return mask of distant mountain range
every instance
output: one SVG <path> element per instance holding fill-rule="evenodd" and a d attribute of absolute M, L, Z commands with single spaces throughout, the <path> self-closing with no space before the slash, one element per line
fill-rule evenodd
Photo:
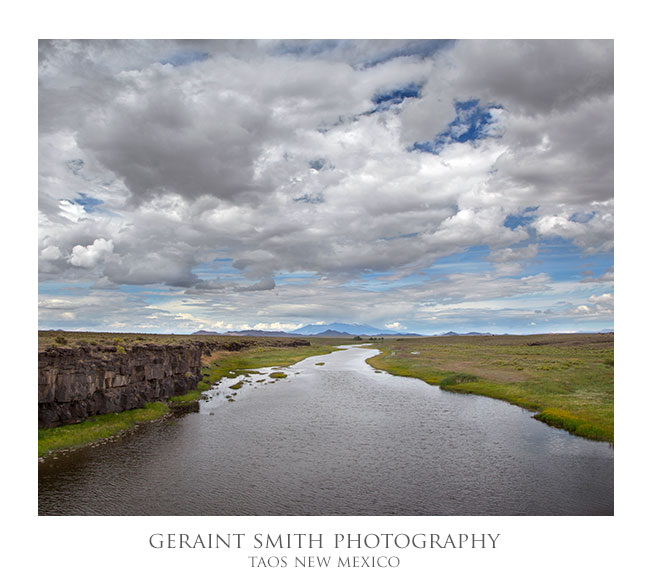
<path fill-rule="evenodd" d="M 417 334 L 409 333 L 403 334 L 390 330 L 382 330 L 372 326 L 364 324 L 352 324 L 336 322 L 327 324 L 307 325 L 293 331 L 292 333 L 300 335 L 316 335 L 323 334 L 324 332 L 354 335 L 365 335 L 376 336 L 381 335 L 386 336 L 393 335 L 391 336 L 402 335 L 417 336 Z"/>
<path fill-rule="evenodd" d="M 359 336 L 386 337 L 390 336 L 413 337 L 419 337 L 423 335 L 412 333 L 401 333 L 390 330 L 382 330 L 366 324 L 351 324 L 335 322 L 327 324 L 310 324 L 297 329 L 291 332 L 281 331 L 270 331 L 250 329 L 223 333 L 212 331 L 200 330 L 191 335 L 216 335 L 239 336 L 280 337 L 329 337 L 342 338 Z M 488 336 L 499 335 L 494 333 L 473 331 L 463 333 L 448 331 L 449 332 L 432 335 L 435 336 Z M 612 329 L 605 329 L 597 333 L 613 333 Z M 506 332 L 500 335 L 511 335 Z"/>
<path fill-rule="evenodd" d="M 372 337 L 376 336 L 411 337 L 420 337 L 425 335 L 410 333 L 400 333 L 389 330 L 381 330 L 372 326 L 366 325 L 339 323 L 320 325 L 307 325 L 291 332 L 258 330 L 254 329 L 235 331 L 230 331 L 223 333 L 215 331 L 201 330 L 192 333 L 191 335 L 204 336 L 218 335 L 223 336 L 248 336 L 271 337 L 330 337 L 343 338 L 359 336 Z M 441 336 L 497 336 L 516 335 L 511 333 L 470 332 L 460 333 L 453 331 L 449 331 L 445 333 L 426 335 L 434 337 Z M 582 334 L 614 334 L 614 329 L 603 329 L 599 331 L 578 331 L 573 333 Z M 52 332 L 73 332 L 62 329 L 50 329 L 41 331 Z M 547 333 L 533 333 L 529 335 L 541 335 Z M 515 334 L 519 336 L 528 334 Z M 551 334 L 555 332 L 547 332 Z"/>
<path fill-rule="evenodd" d="M 216 335 L 277 337 L 300 336 L 339 337 L 370 336 L 405 336 L 416 337 L 421 335 L 413 333 L 400 333 L 390 330 L 382 330 L 369 325 L 362 324 L 351 324 L 334 322 L 329 324 L 312 325 L 306 325 L 291 332 L 279 331 L 266 331 L 253 329 L 220 333 L 213 331 L 201 330 L 193 333 L 193 335 Z"/>
<path fill-rule="evenodd" d="M 483 333 L 479 332 L 475 332 L 459 333 L 452 331 L 448 331 L 448 332 L 441 334 L 438 335 L 441 336 L 489 336 L 494 335 L 494 334 L 487 332 Z"/>
<path fill-rule="evenodd" d="M 212 331 L 202 330 L 192 333 L 192 335 L 206 335 L 239 336 L 248 336 L 271 337 L 290 337 L 299 336 L 282 331 L 268 331 L 249 329 L 250 330 L 230 331 L 223 333 Z"/>

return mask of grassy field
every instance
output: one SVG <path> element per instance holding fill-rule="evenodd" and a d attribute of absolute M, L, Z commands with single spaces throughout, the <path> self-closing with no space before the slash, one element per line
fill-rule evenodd
<path fill-rule="evenodd" d="M 122 333 L 90 332 L 51 331 L 38 331 L 38 347 L 39 351 L 51 346 L 60 347 L 72 347 L 83 344 L 98 345 L 114 345 L 118 344 L 126 348 L 139 344 L 152 343 L 168 345 L 174 345 L 201 341 L 205 336 L 156 334 Z M 234 337 L 228 339 L 240 339 Z"/>
<path fill-rule="evenodd" d="M 286 348 L 280 348 L 258 347 L 237 352 L 217 351 L 203 358 L 204 367 L 202 369 L 203 380 L 198 384 L 198 390 L 203 391 L 207 390 L 223 377 L 233 378 L 244 373 L 253 373 L 258 368 L 276 366 L 289 366 L 311 356 L 327 354 L 338 349 L 334 346 L 340 343 L 349 343 L 349 341 L 318 338 L 310 341 L 312 345 Z"/>
<path fill-rule="evenodd" d="M 311 339 L 311 346 L 285 347 L 269 347 L 269 343 L 274 343 L 274 338 L 257 338 L 255 347 L 239 351 L 217 351 L 203 358 L 202 379 L 195 390 L 184 395 L 170 398 L 169 402 L 177 404 L 199 400 L 203 391 L 207 390 L 223 376 L 234 377 L 248 370 L 253 370 L 257 367 L 288 366 L 310 356 L 329 353 L 337 349 L 331 344 L 337 340 Z M 38 456 L 43 457 L 61 450 L 72 449 L 106 440 L 131 429 L 144 422 L 164 417 L 172 411 L 165 402 L 153 402 L 142 408 L 121 412 L 94 416 L 83 422 L 38 431 Z M 200 341 L 206 338 L 197 336 L 170 335 L 122 334 L 70 332 L 39 332 L 39 349 L 58 345 L 90 343 L 100 346 L 115 343 L 128 347 L 141 343 L 179 344 Z M 243 338 L 237 337 L 222 337 L 227 342 Z M 65 344 L 55 340 L 59 335 L 66 338 Z"/>
<path fill-rule="evenodd" d="M 118 345 L 126 349 L 141 345 L 154 343 L 160 345 L 179 345 L 206 342 L 219 343 L 225 345 L 240 342 L 261 347 L 270 346 L 281 346 L 294 338 L 214 335 L 184 335 L 162 334 L 127 333 L 87 332 L 53 331 L 38 331 L 38 350 L 41 351 L 49 347 L 72 347 L 84 345 L 89 345 L 99 349 L 103 346 L 114 346 Z M 322 345 L 331 343 L 333 339 L 309 338 L 311 345 Z M 344 344 L 349 340 L 341 340 Z"/>
<path fill-rule="evenodd" d="M 367 360 L 374 367 L 396 375 L 416 377 L 447 390 L 479 394 L 507 401 L 536 412 L 535 418 L 583 437 L 614 442 L 614 334 L 552 334 L 526 336 L 456 336 L 420 338 L 388 339 L 373 345 L 382 350 L 382 354 Z"/>

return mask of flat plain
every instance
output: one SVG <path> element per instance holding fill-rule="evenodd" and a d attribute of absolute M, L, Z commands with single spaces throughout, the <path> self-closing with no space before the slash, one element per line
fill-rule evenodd
<path fill-rule="evenodd" d="M 373 345 L 383 352 L 367 361 L 370 365 L 396 375 L 416 377 L 447 390 L 478 394 L 507 401 L 537 413 L 534 418 L 590 439 L 614 442 L 614 333 L 600 333 L 596 334 L 555 334 L 520 336 L 448 336 L 386 339 Z"/>

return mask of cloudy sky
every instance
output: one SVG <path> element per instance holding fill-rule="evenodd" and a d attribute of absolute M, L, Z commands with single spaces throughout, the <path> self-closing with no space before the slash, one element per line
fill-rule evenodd
<path fill-rule="evenodd" d="M 365 323 L 399 332 L 440 333 L 448 330 L 523 333 L 600 330 L 613 327 L 613 43 L 609 41 L 96 41 L 42 41 L 39 45 L 39 328 L 74 330 L 176 332 L 256 328 L 290 330 L 309 323 L 339 321 Z"/>

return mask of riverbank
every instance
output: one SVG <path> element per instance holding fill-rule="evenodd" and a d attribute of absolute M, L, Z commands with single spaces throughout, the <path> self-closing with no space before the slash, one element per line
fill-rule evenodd
<path fill-rule="evenodd" d="M 328 354 L 340 349 L 333 344 L 341 341 L 331 339 L 311 340 L 311 345 L 288 348 L 267 348 L 261 347 L 236 353 L 232 352 L 216 351 L 202 358 L 202 379 L 196 389 L 201 392 L 206 391 L 223 377 L 234 378 L 243 373 L 260 368 L 276 366 L 283 367 L 292 365 L 306 358 L 318 355 Z"/>
<path fill-rule="evenodd" d="M 163 402 L 152 402 L 141 408 L 115 413 L 97 415 L 79 423 L 38 430 L 38 455 L 39 459 L 61 452 L 101 443 L 119 436 L 134 429 L 141 424 L 165 418 L 171 414 L 169 406 Z"/>
<path fill-rule="evenodd" d="M 201 394 L 223 377 L 235 377 L 246 370 L 258 367 L 287 366 L 314 355 L 326 354 L 338 349 L 321 340 L 314 345 L 287 347 L 267 346 L 257 345 L 237 350 L 217 350 L 202 357 L 201 380 L 195 389 L 183 395 L 171 397 L 167 400 L 147 403 L 143 407 L 112 413 L 95 415 L 82 422 L 49 428 L 41 428 L 38 432 L 38 457 L 41 459 L 65 450 L 71 450 L 113 439 L 134 429 L 139 425 L 169 417 L 176 411 L 189 411 L 201 398 Z M 180 336 L 174 336 L 176 342 Z"/>
<path fill-rule="evenodd" d="M 606 443 L 584 440 L 533 420 L 530 413 L 501 401 L 440 391 L 414 378 L 377 374 L 364 362 L 378 350 L 355 346 L 323 356 L 314 356 L 285 369 L 273 367 L 252 370 L 249 377 L 226 378 L 201 401 L 200 413 L 148 424 L 129 437 L 92 449 L 83 449 L 39 464 L 38 509 L 40 515 L 234 516 L 341 515 L 360 516 L 613 515 L 613 449 Z M 275 381 L 269 374 L 286 373 L 288 378 Z"/>
<path fill-rule="evenodd" d="M 614 442 L 614 334 L 559 334 L 523 336 L 462 336 L 392 339 L 372 344 L 383 353 L 366 361 L 373 367 L 395 375 L 415 377 L 449 391 L 477 394 L 506 401 L 537 413 L 534 418 L 588 439 Z"/>

